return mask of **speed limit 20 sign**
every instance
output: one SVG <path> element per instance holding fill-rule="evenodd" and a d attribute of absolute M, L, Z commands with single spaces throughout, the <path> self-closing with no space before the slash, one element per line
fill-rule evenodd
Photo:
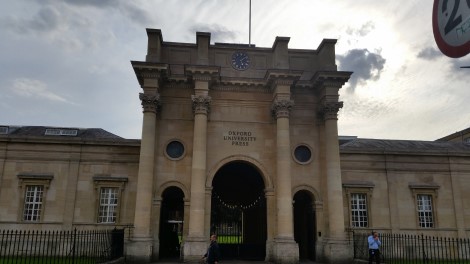
<path fill-rule="evenodd" d="M 434 0 L 432 21 L 433 23 L 433 31 L 436 42 L 441 52 L 450 57 L 455 58 L 464 56 L 470 52 L 470 0 Z"/>

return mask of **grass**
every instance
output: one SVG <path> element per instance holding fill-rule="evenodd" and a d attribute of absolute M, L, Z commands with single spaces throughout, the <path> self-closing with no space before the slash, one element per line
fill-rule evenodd
<path fill-rule="evenodd" d="M 233 236 L 227 235 L 218 235 L 217 240 L 218 243 L 221 244 L 238 244 L 243 243 L 243 238 L 242 236 L 232 235 Z"/>
<path fill-rule="evenodd" d="M 90 258 L 85 257 L 72 259 L 63 257 L 49 257 L 31 256 L 27 257 L 21 256 L 16 257 L 0 257 L 0 264 L 73 264 L 91 264 L 96 263 L 96 259 Z"/>

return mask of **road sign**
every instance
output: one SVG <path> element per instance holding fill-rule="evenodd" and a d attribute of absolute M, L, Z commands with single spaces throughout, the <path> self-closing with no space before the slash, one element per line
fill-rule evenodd
<path fill-rule="evenodd" d="M 434 37 L 437 44 L 442 53 L 449 57 L 456 58 L 464 56 L 470 52 L 470 0 L 434 0 L 432 21 Z"/>

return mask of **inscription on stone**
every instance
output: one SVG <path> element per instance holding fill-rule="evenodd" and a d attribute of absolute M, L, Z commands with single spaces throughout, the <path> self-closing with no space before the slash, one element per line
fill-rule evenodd
<path fill-rule="evenodd" d="M 250 142 L 252 142 L 256 141 L 256 138 L 251 131 L 228 131 L 223 134 L 223 140 L 231 142 L 232 147 L 233 146 L 249 146 Z"/>

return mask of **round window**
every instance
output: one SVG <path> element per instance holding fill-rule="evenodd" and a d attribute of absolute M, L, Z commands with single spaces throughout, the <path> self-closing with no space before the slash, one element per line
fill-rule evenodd
<path fill-rule="evenodd" d="M 166 154 L 172 159 L 180 159 L 184 154 L 185 150 L 184 146 L 181 142 L 177 141 L 172 141 L 167 145 L 166 150 Z"/>
<path fill-rule="evenodd" d="M 299 145 L 301 146 L 297 146 L 294 151 L 294 156 L 296 160 L 300 163 L 306 163 L 310 161 L 312 156 L 312 154 L 310 148 L 304 145 Z"/>

